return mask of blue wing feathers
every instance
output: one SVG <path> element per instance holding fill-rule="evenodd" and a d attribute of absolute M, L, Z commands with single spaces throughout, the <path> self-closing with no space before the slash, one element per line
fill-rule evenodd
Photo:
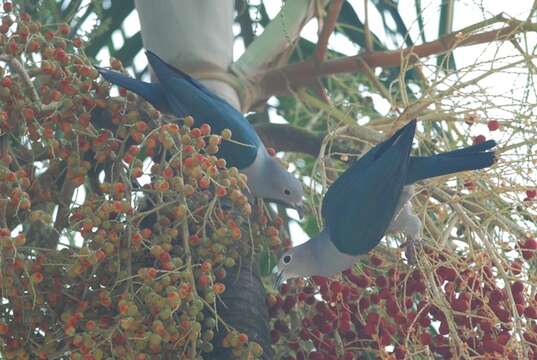
<path fill-rule="evenodd" d="M 252 164 L 256 157 L 261 141 L 251 124 L 246 120 L 242 114 L 223 99 L 213 93 L 199 82 L 194 79 L 187 74 L 169 65 L 151 51 L 146 51 L 146 55 L 159 81 L 158 84 L 142 82 L 109 70 L 100 69 L 101 74 L 109 81 L 132 91 L 143 97 L 161 111 L 180 117 L 192 114 L 196 126 L 206 123 L 210 125 L 214 133 L 219 133 L 226 128 L 232 130 L 232 141 L 225 141 L 220 145 L 220 149 L 217 155 L 225 159 L 230 166 L 235 166 L 242 169 Z"/>
<path fill-rule="evenodd" d="M 413 120 L 389 139 L 373 148 L 373 154 L 369 152 L 359 159 L 341 176 L 331 186 L 325 196 L 323 203 L 322 212 L 332 241 L 339 251 L 352 255 L 363 254 L 375 247 L 382 238 L 393 216 L 406 178 L 410 152 L 416 124 Z"/>

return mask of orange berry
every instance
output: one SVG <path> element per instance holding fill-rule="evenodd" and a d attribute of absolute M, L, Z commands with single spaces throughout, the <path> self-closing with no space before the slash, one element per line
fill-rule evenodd
<path fill-rule="evenodd" d="M 222 294 L 225 290 L 225 285 L 223 283 L 217 282 L 213 285 L 213 291 L 214 291 L 216 295 L 218 295 Z"/>
<path fill-rule="evenodd" d="M 77 37 L 72 40 L 73 46 L 77 48 L 81 48 L 83 44 L 81 39 L 78 37 Z"/>
<path fill-rule="evenodd" d="M 244 333 L 240 333 L 238 337 L 238 340 L 240 344 L 244 344 L 248 342 L 248 336 Z"/>
<path fill-rule="evenodd" d="M 210 182 L 208 178 L 204 176 L 205 177 L 201 177 L 198 181 L 198 185 L 201 189 L 205 189 L 209 188 Z"/>
<path fill-rule="evenodd" d="M 93 320 L 88 320 L 86 323 L 86 330 L 90 331 L 93 330 L 97 327 L 97 323 Z"/>
<path fill-rule="evenodd" d="M 114 70 L 121 70 L 122 66 L 122 62 L 117 59 L 112 59 L 110 63 L 111 68 Z"/>
<path fill-rule="evenodd" d="M 61 34 L 65 36 L 69 34 L 70 30 L 70 28 L 67 24 L 63 23 L 65 24 L 60 24 L 58 30 Z"/>
<path fill-rule="evenodd" d="M 8 333 L 9 329 L 8 325 L 6 323 L 2 322 L 0 322 L 0 335 L 4 335 Z"/>
<path fill-rule="evenodd" d="M 200 130 L 202 135 L 205 136 L 209 135 L 211 132 L 211 128 L 209 124 L 205 123 L 201 125 Z"/>
<path fill-rule="evenodd" d="M 171 167 L 167 167 L 163 170 L 163 172 L 162 174 L 164 178 L 169 178 L 173 177 L 174 173 L 173 175 L 173 169 L 169 168 Z"/>
<path fill-rule="evenodd" d="M 26 107 L 22 109 L 22 114 L 24 119 L 27 120 L 33 120 L 35 116 L 33 109 Z"/>
<path fill-rule="evenodd" d="M 170 133 L 175 134 L 179 132 L 179 126 L 176 124 L 168 124 L 167 127 L 167 129 Z"/>
<path fill-rule="evenodd" d="M 156 269 L 152 267 L 151 267 L 147 269 L 147 274 L 149 278 L 154 279 L 157 275 L 157 269 Z"/>
<path fill-rule="evenodd" d="M 143 174 L 143 170 L 141 168 L 137 167 L 133 169 L 132 176 L 136 178 L 138 178 L 142 176 Z"/>
<path fill-rule="evenodd" d="M 126 184 L 122 183 L 116 183 L 112 186 L 114 186 L 114 192 L 117 194 L 121 194 L 125 191 L 127 187 Z"/>
<path fill-rule="evenodd" d="M 149 239 L 152 235 L 152 230 L 148 228 L 143 228 L 145 229 L 142 229 L 141 233 L 142 235 L 145 239 Z"/>
<path fill-rule="evenodd" d="M 170 186 L 168 182 L 164 180 L 162 180 L 158 182 L 155 184 L 156 191 L 157 190 L 161 192 L 165 192 L 169 190 Z"/>
<path fill-rule="evenodd" d="M 36 272 L 31 275 L 31 279 L 34 284 L 37 284 L 43 281 L 44 277 L 42 273 L 40 272 Z"/>
<path fill-rule="evenodd" d="M 212 265 L 209 261 L 205 260 L 201 265 L 201 270 L 206 273 L 211 271 L 212 269 Z"/>
<path fill-rule="evenodd" d="M 222 188 L 221 186 L 216 189 L 216 195 L 219 197 L 223 197 L 227 194 L 227 190 L 223 187 Z"/>
<path fill-rule="evenodd" d="M 134 155 L 132 156 L 137 156 L 140 152 L 140 147 L 135 145 L 131 145 L 128 150 L 129 154 Z"/>

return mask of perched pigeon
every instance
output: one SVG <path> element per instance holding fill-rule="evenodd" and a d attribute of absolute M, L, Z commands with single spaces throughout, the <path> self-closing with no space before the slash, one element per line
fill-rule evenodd
<path fill-rule="evenodd" d="M 192 116 L 195 121 L 195 126 L 199 126 L 204 123 L 208 123 L 216 134 L 225 129 L 230 129 L 232 133 L 232 139 L 223 141 L 217 156 L 224 158 L 229 166 L 235 166 L 242 172 L 247 175 L 249 188 L 253 197 L 276 201 L 296 209 L 301 215 L 303 204 L 303 190 L 299 181 L 279 165 L 276 159 L 270 156 L 253 127 L 244 116 L 227 102 L 213 93 L 199 82 L 177 69 L 169 65 L 151 51 L 146 51 L 146 55 L 159 83 L 149 83 L 137 80 L 107 69 L 99 68 L 101 75 L 110 82 L 127 89 L 143 97 L 159 110 L 179 117 Z"/>
<path fill-rule="evenodd" d="M 412 184 L 420 180 L 467 170 L 481 169 L 492 165 L 495 160 L 495 153 L 485 151 L 497 145 L 493 140 L 454 151 L 425 157 L 410 156 L 417 121 L 413 120 L 395 133 L 392 137 L 374 147 L 359 159 L 334 182 L 328 190 L 323 200 L 322 210 L 325 226 L 321 233 L 304 243 L 284 253 L 274 270 L 277 286 L 288 278 L 318 275 L 328 277 L 351 267 L 357 261 L 357 257 L 368 252 L 378 244 L 387 231 L 401 231 L 412 237 L 419 236 L 421 225 L 418 218 L 412 214 L 408 201 L 412 193 Z"/>

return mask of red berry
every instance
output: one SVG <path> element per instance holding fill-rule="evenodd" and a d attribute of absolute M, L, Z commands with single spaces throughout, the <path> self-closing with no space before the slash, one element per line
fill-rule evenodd
<path fill-rule="evenodd" d="M 499 289 L 495 289 L 490 293 L 489 297 L 490 299 L 493 303 L 497 303 L 506 299 L 505 295 L 503 291 Z"/>
<path fill-rule="evenodd" d="M 474 146 L 476 144 L 480 144 L 485 142 L 486 141 L 486 137 L 483 135 L 479 135 L 473 138 L 473 142 Z"/>
<path fill-rule="evenodd" d="M 514 293 L 520 293 L 524 291 L 524 285 L 522 282 L 518 280 L 511 284 L 511 291 Z"/>
<path fill-rule="evenodd" d="M 200 287 L 203 288 L 207 287 L 207 284 L 208 286 L 210 280 L 208 276 L 204 274 L 203 274 L 199 276 L 198 282 Z"/>
<path fill-rule="evenodd" d="M 313 351 L 309 354 L 308 359 L 311 360 L 325 360 L 325 357 L 323 353 L 318 351 Z"/>
<path fill-rule="evenodd" d="M 534 306 L 527 306 L 524 311 L 524 315 L 529 318 L 536 319 L 537 319 L 537 308 Z"/>
<path fill-rule="evenodd" d="M 537 195 L 537 189 L 528 189 L 530 190 L 526 190 L 526 195 L 528 199 L 534 199 Z"/>
<path fill-rule="evenodd" d="M 381 258 L 375 255 L 371 255 L 370 258 L 371 264 L 376 267 L 378 267 L 382 265 L 383 261 Z"/>
<path fill-rule="evenodd" d="M 522 264 L 520 260 L 516 259 L 511 263 L 511 270 L 514 275 L 517 275 L 521 273 L 522 269 Z"/>
<path fill-rule="evenodd" d="M 464 181 L 464 187 L 468 189 L 469 190 L 474 190 L 475 188 L 475 182 L 471 180 L 468 179 Z"/>
<path fill-rule="evenodd" d="M 522 254 L 524 258 L 524 259 L 529 260 L 532 258 L 535 253 L 537 249 L 537 240 L 531 237 L 528 237 L 523 244 L 519 244 L 522 250 Z"/>
<path fill-rule="evenodd" d="M 381 275 L 379 275 L 376 279 L 375 283 L 379 288 L 383 288 L 387 286 L 387 281 L 385 276 Z"/>
<path fill-rule="evenodd" d="M 422 333 L 419 338 L 422 345 L 430 345 L 432 342 L 432 336 L 428 333 Z"/>
<path fill-rule="evenodd" d="M 488 128 L 490 131 L 494 131 L 498 129 L 499 129 L 500 125 L 498 121 L 494 119 L 493 120 L 489 120 L 487 124 Z"/>
<path fill-rule="evenodd" d="M 7 88 L 11 87 L 13 82 L 11 77 L 9 76 L 5 76 L 1 81 L 2 86 L 7 87 Z"/>
<path fill-rule="evenodd" d="M 13 4 L 10 2 L 6 2 L 3 4 L 3 8 L 4 12 L 8 13 L 12 11 L 13 7 Z"/>
<path fill-rule="evenodd" d="M 451 282 L 455 280 L 457 275 L 456 271 L 452 268 L 446 267 L 444 266 L 440 266 L 436 271 L 437 274 L 441 280 L 445 280 Z"/>

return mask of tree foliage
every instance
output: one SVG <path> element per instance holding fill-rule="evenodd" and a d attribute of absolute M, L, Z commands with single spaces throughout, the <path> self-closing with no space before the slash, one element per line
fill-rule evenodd
<path fill-rule="evenodd" d="M 112 56 L 111 67 L 123 72 L 143 46 L 140 33 L 127 38 L 121 26 L 134 7 L 134 2 L 30 1 L 4 2 L 0 32 L 0 241 L 0 352 L 4 358 L 79 359 L 172 357 L 195 358 L 372 359 L 501 357 L 516 359 L 537 357 L 537 297 L 535 284 L 536 218 L 535 131 L 534 49 L 527 33 L 537 31 L 536 23 L 497 16 L 453 33 L 453 1 L 441 1 L 438 38 L 425 32 L 423 2 L 415 1 L 420 38 L 411 38 L 396 1 L 372 0 L 368 6 L 380 15 L 387 37 L 375 34 L 348 1 L 336 1 L 315 11 L 320 24 L 320 39 L 336 31 L 363 50 L 356 57 L 347 57 L 322 45 L 298 38 L 291 54 L 260 76 L 257 115 L 252 117 L 264 141 L 277 149 L 292 151 L 284 157 L 311 186 L 308 198 L 309 212 L 301 227 L 310 235 L 318 232 L 321 194 L 352 159 L 417 114 L 420 122 L 416 153 L 426 155 L 493 138 L 500 142 L 498 162 L 492 170 L 462 174 L 453 180 L 437 179 L 419 185 L 412 205 L 424 224 L 423 240 L 414 263 L 407 260 L 402 236 L 389 236 L 365 260 L 333 279 L 315 278 L 290 281 L 277 291 L 270 286 L 270 270 L 280 252 L 292 245 L 289 237 L 291 220 L 285 210 L 247 201 L 244 177 L 215 156 L 220 141 L 232 133 L 212 134 L 210 127 L 192 128 L 192 118 L 178 119 L 160 114 L 147 103 L 122 89 L 117 96 L 91 66 L 97 53 L 106 47 Z M 238 35 L 248 46 L 271 21 L 262 1 L 255 4 L 236 0 Z M 453 49 L 479 43 L 488 44 L 488 55 L 471 63 L 454 61 Z M 289 122 L 278 126 L 269 123 L 268 109 L 272 107 Z M 111 39 L 113 33 L 121 33 L 125 44 L 117 50 Z M 497 78 L 507 82 L 500 93 L 489 84 Z M 378 97 L 388 104 L 389 111 L 378 110 Z M 278 96 L 269 108 L 264 100 L 273 94 Z M 493 55 L 509 45 L 510 55 Z M 393 43 L 408 49 L 394 50 Z"/>

